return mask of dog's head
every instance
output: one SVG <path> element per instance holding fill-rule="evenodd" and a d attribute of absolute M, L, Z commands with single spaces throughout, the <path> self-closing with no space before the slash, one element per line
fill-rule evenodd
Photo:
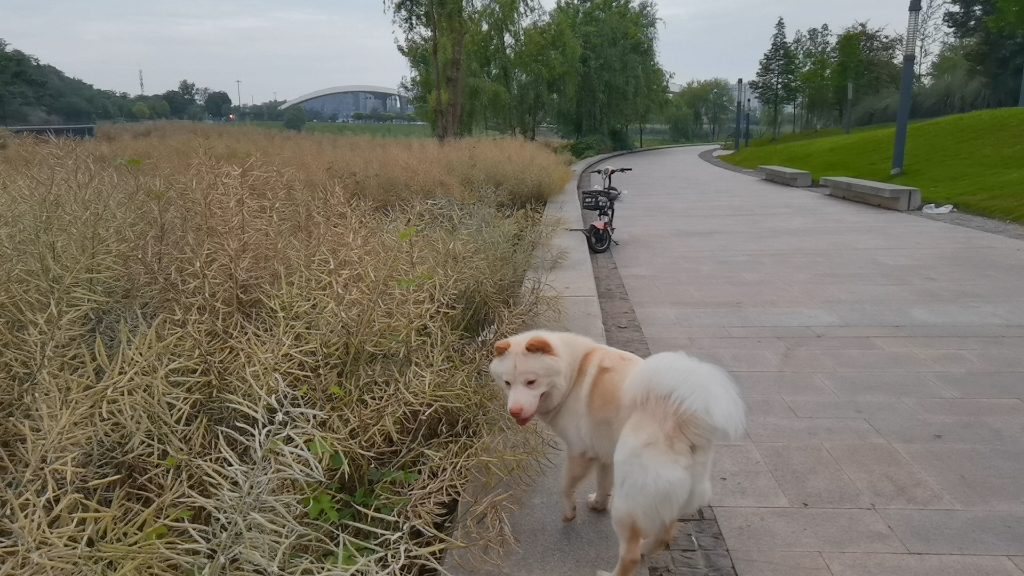
<path fill-rule="evenodd" d="M 490 371 L 496 382 L 506 392 L 508 399 L 507 407 L 509 413 L 520 426 L 525 426 L 538 414 L 554 408 L 559 403 L 565 387 L 563 361 L 559 356 L 551 335 L 540 332 L 530 332 L 497 342 L 494 348 L 495 356 L 490 365 Z"/>

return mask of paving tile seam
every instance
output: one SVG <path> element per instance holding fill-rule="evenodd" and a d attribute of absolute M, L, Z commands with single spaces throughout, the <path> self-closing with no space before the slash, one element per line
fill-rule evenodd
<path fill-rule="evenodd" d="M 789 508 L 795 508 L 789 498 L 789 497 L 781 487 L 775 474 L 770 466 L 768 466 L 766 460 L 758 447 L 758 443 L 752 441 L 754 450 L 767 470 L 772 479 L 772 481 L 778 489 Z"/>
<path fill-rule="evenodd" d="M 886 439 L 886 444 L 898 453 L 906 462 L 927 484 L 931 488 L 941 495 L 950 503 L 958 507 L 954 508 L 930 508 L 941 510 L 960 510 L 959 505 L 951 496 L 941 489 L 941 487 L 912 461 L 901 452 Z M 829 447 L 830 442 L 821 442 L 825 449 L 835 459 L 833 452 Z M 851 481 L 863 495 L 863 491 L 851 477 Z M 883 509 L 915 509 L 907 507 L 902 508 L 896 507 L 886 507 Z M 837 465 L 846 472 L 844 467 L 837 461 Z M 881 436 L 881 434 L 876 428 L 876 432 Z M 872 506 L 873 510 L 878 507 Z M 830 444 L 840 444 L 837 442 Z M 872 423 L 868 422 L 869 426 Z"/>

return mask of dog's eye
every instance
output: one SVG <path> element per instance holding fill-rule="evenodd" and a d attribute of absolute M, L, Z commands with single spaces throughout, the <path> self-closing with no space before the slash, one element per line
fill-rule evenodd
<path fill-rule="evenodd" d="M 511 387 L 511 382 L 507 381 L 505 381 L 505 384 L 507 387 Z"/>
<path fill-rule="evenodd" d="M 535 380 L 530 380 L 525 384 L 529 387 L 531 387 L 536 384 L 536 380 L 534 379 Z"/>

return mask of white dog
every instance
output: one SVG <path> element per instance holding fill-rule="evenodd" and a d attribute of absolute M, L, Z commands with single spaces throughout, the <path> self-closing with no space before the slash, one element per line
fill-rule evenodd
<path fill-rule="evenodd" d="M 739 437 L 744 431 L 745 409 L 731 378 L 723 369 L 680 353 L 660 353 L 647 359 L 597 343 L 580 335 L 534 330 L 496 343 L 490 370 L 497 383 L 507 391 L 509 413 L 522 427 L 538 416 L 558 434 L 566 445 L 568 461 L 565 472 L 563 521 L 572 521 L 576 517 L 575 488 L 596 465 L 598 491 L 587 499 L 591 510 L 606 510 L 614 487 L 611 509 L 613 525 L 619 540 L 619 561 L 614 576 L 630 576 L 640 563 L 641 556 L 664 548 L 670 540 L 677 517 L 709 503 L 711 494 L 710 471 L 713 443 L 715 436 Z"/>

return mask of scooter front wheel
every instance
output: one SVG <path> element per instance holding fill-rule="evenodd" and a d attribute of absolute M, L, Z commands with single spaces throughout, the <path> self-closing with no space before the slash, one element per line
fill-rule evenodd
<path fill-rule="evenodd" d="M 611 244 L 611 233 L 605 228 L 599 228 L 592 224 L 587 230 L 586 235 L 589 249 L 595 253 L 603 253 L 607 251 Z"/>

